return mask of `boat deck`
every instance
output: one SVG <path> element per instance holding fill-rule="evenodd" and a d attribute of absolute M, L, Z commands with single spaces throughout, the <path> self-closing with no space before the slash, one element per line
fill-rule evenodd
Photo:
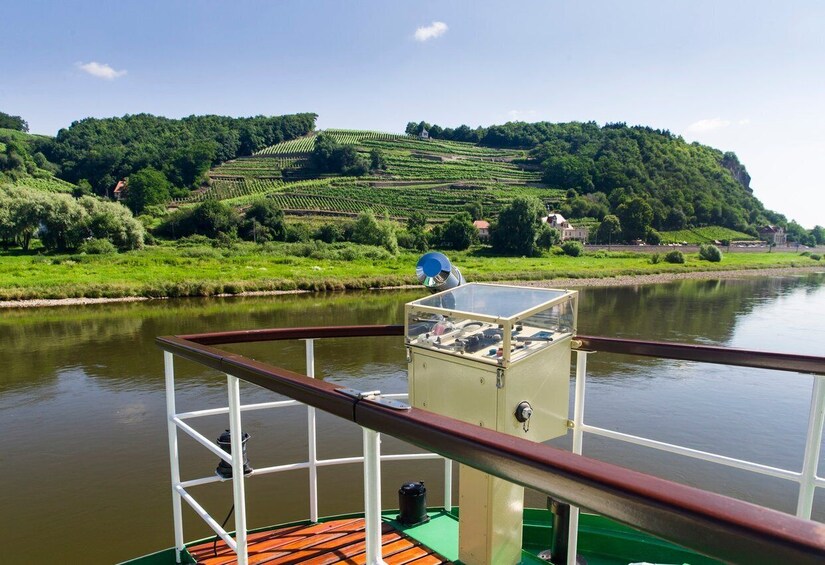
<path fill-rule="evenodd" d="M 363 518 L 353 518 L 308 525 L 286 527 L 248 535 L 249 564 L 294 564 L 298 563 L 312 565 L 351 564 L 362 564 L 366 562 L 365 543 L 365 522 Z M 390 524 L 384 522 L 382 533 L 382 553 L 384 561 L 389 565 L 436 565 L 450 562 L 423 545 L 398 531 Z M 187 548 L 190 554 L 198 564 L 211 565 L 222 565 L 236 563 L 235 553 L 221 540 L 217 544 L 207 542 Z"/>

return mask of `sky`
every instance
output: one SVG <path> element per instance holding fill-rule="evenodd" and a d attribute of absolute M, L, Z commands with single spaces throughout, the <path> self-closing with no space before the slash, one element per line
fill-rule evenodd
<path fill-rule="evenodd" d="M 445 127 L 489 125 L 515 121 L 567 121 L 624 122 L 666 129 L 687 139 L 736 153 L 751 174 L 754 193 L 765 205 L 809 227 L 825 224 L 825 178 L 819 162 L 825 161 L 825 2 L 707 1 L 523 1 L 519 2 L 371 1 L 118 0 L 114 1 L 0 0 L 0 111 L 26 118 L 32 132 L 52 135 L 75 120 L 146 112 L 173 118 L 202 113 L 240 116 L 316 112 L 319 126 L 401 132 L 409 121 L 425 120 Z"/>

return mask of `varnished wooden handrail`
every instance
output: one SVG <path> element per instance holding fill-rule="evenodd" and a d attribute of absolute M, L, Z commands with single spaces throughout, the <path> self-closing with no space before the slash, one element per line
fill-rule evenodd
<path fill-rule="evenodd" d="M 346 396 L 332 384 L 211 347 L 218 344 L 276 340 L 340 337 L 403 336 L 403 326 L 344 326 L 340 327 L 274 329 L 245 332 L 228 332 L 157 338 L 160 348 L 248 381 L 379 432 L 384 433 L 485 472 L 601 514 L 632 527 L 726 562 L 749 564 L 783 563 L 818 564 L 825 562 L 825 526 L 736 499 L 690 487 L 541 444 L 514 437 L 420 409 L 397 411 L 369 400 Z M 738 365 L 822 374 L 823 358 L 738 350 L 727 358 L 719 349 L 699 346 L 580 336 L 582 347 L 614 352 Z M 784 358 L 788 363 L 775 366 Z"/>

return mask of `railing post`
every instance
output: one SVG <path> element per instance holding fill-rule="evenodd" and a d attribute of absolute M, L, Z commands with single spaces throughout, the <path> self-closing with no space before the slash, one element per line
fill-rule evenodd
<path fill-rule="evenodd" d="M 452 460 L 445 458 L 444 463 L 444 501 L 443 505 L 446 512 L 452 512 L 452 506 Z"/>
<path fill-rule="evenodd" d="M 182 515 L 182 500 L 177 488 L 180 483 L 180 475 L 179 456 L 177 440 L 177 427 L 174 421 L 176 414 L 174 371 L 174 363 L 172 353 L 164 351 L 165 384 L 166 394 L 168 440 L 170 459 L 171 480 L 176 562 L 181 564 L 181 554 L 184 549 L 184 541 Z"/>
<path fill-rule="evenodd" d="M 810 519 L 815 491 L 815 483 L 825 421 L 825 377 L 814 375 L 811 402 L 806 439 L 805 451 L 802 471 L 800 479 L 800 487 L 796 515 L 801 518 Z"/>
<path fill-rule="evenodd" d="M 308 431 L 308 460 L 309 482 L 310 512 L 310 520 L 314 523 L 318 523 L 317 466 L 317 446 L 316 423 L 316 408 L 307 405 Z M 312 378 L 315 378 L 314 349 L 314 339 L 305 339 L 306 351 L 306 375 Z"/>
<path fill-rule="evenodd" d="M 381 511 L 380 445 L 380 436 L 377 432 L 363 427 L 364 474 L 365 527 L 366 549 L 366 565 L 383 565 L 382 552 Z"/>
<path fill-rule="evenodd" d="M 227 378 L 232 466 L 232 478 L 235 520 L 235 535 L 237 559 L 238 565 L 248 565 L 246 518 L 244 478 L 243 445 L 243 436 L 241 422 L 239 378 L 227 374 Z"/>
<path fill-rule="evenodd" d="M 582 454 L 584 404 L 588 351 L 576 351 L 576 373 L 574 402 L 573 453 Z M 569 512 L 569 528 L 567 561 L 568 565 L 576 565 L 579 515 L 579 507 L 571 505 Z"/>

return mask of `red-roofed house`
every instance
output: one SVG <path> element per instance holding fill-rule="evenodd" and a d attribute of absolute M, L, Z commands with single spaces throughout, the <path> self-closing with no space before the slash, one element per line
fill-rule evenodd
<path fill-rule="evenodd" d="M 477 220 L 473 222 L 474 227 L 478 230 L 479 239 L 483 241 L 487 241 L 490 236 L 490 223 L 486 221 L 482 220 Z"/>

